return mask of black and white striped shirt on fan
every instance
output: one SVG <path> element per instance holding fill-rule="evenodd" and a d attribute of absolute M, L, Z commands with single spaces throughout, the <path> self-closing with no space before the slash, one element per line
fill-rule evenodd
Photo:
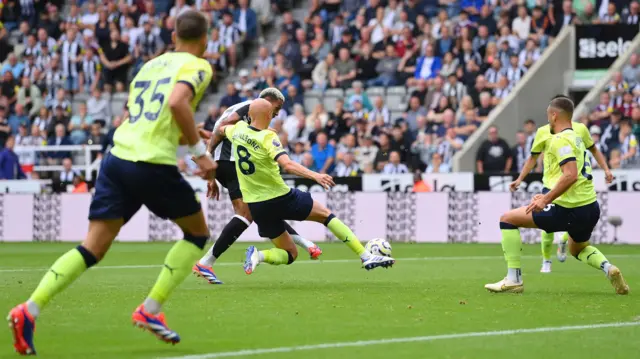
<path fill-rule="evenodd" d="M 220 123 L 228 118 L 232 113 L 236 113 L 240 116 L 240 120 L 245 122 L 250 123 L 251 121 L 248 114 L 250 105 L 253 100 L 249 100 L 237 104 L 230 107 L 222 114 L 216 123 L 214 127 L 214 131 L 217 130 Z M 222 143 L 222 144 L 217 147 L 214 154 L 214 160 L 231 161 L 235 161 L 235 157 L 232 151 L 233 147 L 231 142 L 225 138 Z"/>

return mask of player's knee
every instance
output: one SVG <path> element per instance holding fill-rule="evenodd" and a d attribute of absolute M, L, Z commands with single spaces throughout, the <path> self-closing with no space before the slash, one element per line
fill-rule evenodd
<path fill-rule="evenodd" d="M 209 239 L 209 235 L 208 230 L 206 234 L 199 234 L 199 235 L 187 233 L 186 231 L 184 234 L 184 240 L 193 244 L 199 248 L 203 250 L 205 246 L 208 239 Z"/>
<path fill-rule="evenodd" d="M 500 218 L 500 228 L 503 229 L 511 229 L 509 228 L 503 228 L 503 225 L 508 225 L 513 226 L 511 222 L 512 222 L 511 217 L 509 214 L 509 212 L 502 214 Z"/>
<path fill-rule="evenodd" d="M 82 245 L 77 245 L 76 249 L 81 255 L 82 256 L 85 263 L 87 269 L 91 267 L 100 261 L 103 257 L 105 253 L 101 253 L 100 256 L 98 256 L 90 251 L 89 249 Z"/>
<path fill-rule="evenodd" d="M 571 241 L 570 240 L 569 247 L 569 252 L 570 252 L 572 256 L 579 260 L 578 256 L 582 251 L 588 244 L 586 243 L 578 243 Z"/>

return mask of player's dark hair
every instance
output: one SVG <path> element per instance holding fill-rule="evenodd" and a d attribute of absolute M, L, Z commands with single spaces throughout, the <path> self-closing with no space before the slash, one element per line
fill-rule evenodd
<path fill-rule="evenodd" d="M 206 35 L 208 28 L 208 20 L 200 13 L 193 10 L 185 10 L 177 17 L 175 29 L 177 37 L 186 41 L 194 41 L 199 39 Z"/>
<path fill-rule="evenodd" d="M 532 119 L 527 119 L 525 122 L 525 124 L 534 124 L 535 126 L 535 121 Z"/>
<path fill-rule="evenodd" d="M 549 106 L 560 110 L 566 113 L 571 117 L 573 113 L 574 109 L 574 104 L 572 100 L 568 97 L 564 95 L 556 95 L 550 102 Z"/>
<path fill-rule="evenodd" d="M 275 94 L 269 93 L 265 93 L 260 95 L 260 98 L 267 100 L 271 102 L 271 101 L 275 101 L 279 100 L 277 96 Z"/>

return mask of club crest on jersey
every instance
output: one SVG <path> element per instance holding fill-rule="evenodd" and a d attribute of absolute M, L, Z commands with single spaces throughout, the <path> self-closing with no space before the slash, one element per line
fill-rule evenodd
<path fill-rule="evenodd" d="M 278 143 L 278 141 L 274 139 L 272 143 L 275 147 L 280 147 L 281 145 L 279 141 Z"/>

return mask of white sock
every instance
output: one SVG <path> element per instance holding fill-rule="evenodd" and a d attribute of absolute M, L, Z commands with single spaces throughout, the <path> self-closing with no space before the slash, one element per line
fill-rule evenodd
<path fill-rule="evenodd" d="M 199 264 L 211 267 L 215 262 L 217 258 L 212 254 L 213 245 L 198 262 Z"/>
<path fill-rule="evenodd" d="M 601 263 L 601 268 L 608 277 L 608 275 L 609 269 L 612 265 L 607 261 L 605 261 Z"/>
<path fill-rule="evenodd" d="M 520 283 L 522 282 L 521 273 L 521 269 L 519 268 L 508 268 L 507 279 L 512 282 L 515 283 Z"/>
<path fill-rule="evenodd" d="M 550 259 L 543 259 L 543 264 L 548 263 L 552 263 L 552 260 Z"/>
<path fill-rule="evenodd" d="M 28 312 L 35 318 L 37 318 L 38 317 L 40 313 L 40 309 L 38 305 L 34 302 L 30 300 L 29 299 L 26 303 Z"/>
<path fill-rule="evenodd" d="M 264 262 L 264 254 L 260 251 L 258 252 L 259 262 Z"/>
<path fill-rule="evenodd" d="M 156 314 L 160 313 L 162 305 L 155 300 L 154 300 L 150 298 L 146 298 L 143 304 L 146 312 L 156 315 Z"/>
<path fill-rule="evenodd" d="M 291 236 L 295 244 L 300 247 L 305 249 L 308 252 L 309 248 L 316 247 L 314 243 L 304 238 L 299 235 L 293 235 Z"/>

